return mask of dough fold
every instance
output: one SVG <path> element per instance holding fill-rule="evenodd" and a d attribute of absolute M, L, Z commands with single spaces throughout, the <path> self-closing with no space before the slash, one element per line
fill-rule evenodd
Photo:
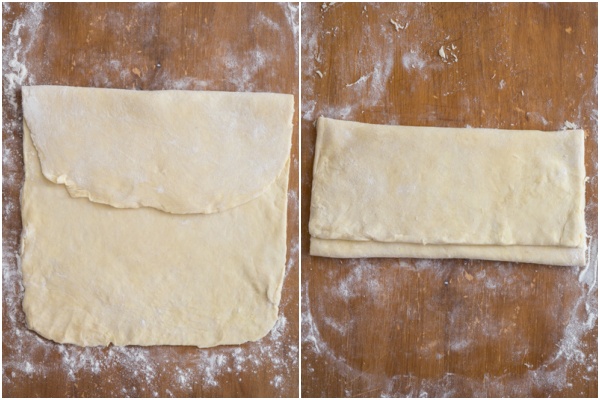
<path fill-rule="evenodd" d="M 585 197 L 584 135 L 582 130 L 552 132 L 479 129 L 388 126 L 335 120 L 322 117 L 318 120 L 309 229 L 311 236 L 311 254 L 332 257 L 389 257 L 468 258 L 564 265 L 583 265 L 585 261 L 586 238 L 584 217 Z"/>
<path fill-rule="evenodd" d="M 122 208 L 151 207 L 176 214 L 217 212 L 237 206 L 258 197 L 275 180 L 289 156 L 291 140 L 281 133 L 292 130 L 293 96 L 288 94 L 182 91 L 144 91 L 52 86 L 23 87 L 23 111 L 35 146 L 38 151 L 44 176 L 53 182 L 65 185 L 71 196 L 88 198 L 92 201 Z"/>
<path fill-rule="evenodd" d="M 109 345 L 188 345 L 207 347 L 257 340 L 267 334 L 277 320 L 286 259 L 287 192 L 293 108 L 293 96 L 274 94 L 199 92 L 137 92 L 131 97 L 129 91 L 57 87 L 27 88 L 23 92 L 26 109 L 24 124 L 25 180 L 22 195 L 22 220 L 21 263 L 25 291 L 23 305 L 29 327 L 50 340 L 86 346 Z M 146 107 L 153 107 L 154 120 L 164 122 L 159 130 L 145 130 L 147 146 L 138 138 L 129 143 L 128 135 L 139 135 L 148 125 Z M 114 115 L 112 105 L 126 98 L 130 107 Z M 217 178 L 222 180 L 223 190 L 218 196 L 208 190 Z M 30 105 L 50 108 L 47 123 Z M 209 126 L 204 111 L 188 115 L 190 103 L 194 109 L 212 109 Z M 250 181 L 236 192 L 229 180 L 238 182 L 241 176 Z M 193 142 L 205 144 L 198 149 L 195 161 L 188 151 Z M 203 169 L 205 161 L 216 162 L 213 170 Z M 259 132 L 254 144 L 247 136 Z M 162 185 L 164 192 L 146 191 Z M 69 107 L 78 102 L 82 105 L 75 111 Z M 224 149 L 218 138 L 226 136 Z M 220 212 L 216 204 L 228 205 Z M 136 162 L 144 164 L 131 171 Z M 171 141 L 158 150 L 162 141 Z M 244 145 L 234 143 L 236 136 Z M 85 191 L 92 196 L 78 196 Z M 181 129 L 195 125 L 197 129 Z M 49 172 L 43 173 L 45 163 Z"/>

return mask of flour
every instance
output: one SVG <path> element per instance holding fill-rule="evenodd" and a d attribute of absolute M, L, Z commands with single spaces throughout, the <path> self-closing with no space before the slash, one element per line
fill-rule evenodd
<path fill-rule="evenodd" d="M 425 24 L 431 23 L 432 16 L 421 10 L 411 15 L 401 5 L 392 14 L 380 11 L 380 4 L 372 4 L 368 6 L 370 12 L 367 15 L 365 5 L 360 15 L 369 17 L 369 23 L 358 25 L 350 31 L 343 31 L 346 36 L 344 42 L 337 37 L 340 27 L 325 26 L 327 21 L 326 14 L 330 16 L 341 11 L 344 5 L 336 3 L 334 7 L 321 8 L 303 4 L 302 24 L 311 28 L 302 30 L 302 120 L 313 122 L 320 116 L 353 120 L 360 120 L 366 110 L 376 108 L 382 124 L 398 123 L 397 117 L 384 112 L 391 80 L 399 77 L 393 75 L 397 61 L 412 75 L 407 82 L 407 91 L 412 91 L 415 86 L 429 79 L 430 71 L 440 69 L 444 66 L 434 62 L 431 54 L 424 54 L 421 44 L 433 43 L 434 38 L 423 38 L 417 46 L 409 37 L 411 31 L 408 27 L 410 20 Z M 328 81 L 328 85 L 333 85 L 345 93 L 341 104 L 342 97 L 328 100 L 315 96 L 316 83 L 320 76 L 316 71 L 322 72 Z M 322 46 L 335 46 L 342 43 L 350 47 L 343 50 L 352 53 L 352 63 L 348 64 L 346 59 L 325 51 Z M 321 71 L 335 71 L 335 74 L 325 74 Z M 384 44 L 374 46 L 374 40 Z"/>
<path fill-rule="evenodd" d="M 538 120 L 545 126 L 549 125 L 549 122 L 541 113 L 537 112 L 527 112 L 526 115 L 531 118 Z"/>
<path fill-rule="evenodd" d="M 335 2 L 328 2 L 330 3 L 323 2 L 321 6 L 321 11 L 324 12 L 328 11 L 329 9 L 335 5 Z"/>
<path fill-rule="evenodd" d="M 280 4 L 284 11 L 288 24 L 288 28 L 292 29 L 293 35 L 293 43 L 295 50 L 295 54 L 299 54 L 299 35 L 300 27 L 298 23 L 299 17 L 299 13 L 300 9 L 298 4 L 287 3 Z M 296 60 L 296 68 L 298 68 L 298 60 Z"/>
<path fill-rule="evenodd" d="M 420 50 L 411 49 L 409 52 L 403 54 L 402 59 L 402 63 L 403 67 L 407 70 L 414 69 L 421 70 L 426 67 L 427 63 L 420 53 Z"/>
<path fill-rule="evenodd" d="M 284 379 L 282 376 L 278 375 L 274 377 L 270 382 L 271 385 L 277 388 L 281 387 L 284 381 Z"/>
<path fill-rule="evenodd" d="M 24 83 L 34 83 L 34 77 L 30 75 L 28 81 L 28 69 L 24 62 L 31 48 L 32 43 L 31 38 L 41 23 L 43 18 L 44 5 L 40 3 L 31 3 L 26 6 L 26 11 L 20 20 L 15 22 L 9 34 L 9 38 L 7 46 L 3 50 L 3 78 L 5 82 L 3 89 L 4 94 L 7 98 L 13 110 L 17 110 L 17 92 Z M 10 12 L 10 5 L 3 2 L 3 11 L 7 13 Z M 21 38 L 25 38 L 26 42 Z"/>
<path fill-rule="evenodd" d="M 351 272 L 347 277 L 340 281 L 338 285 L 332 290 L 332 294 L 341 297 L 346 301 L 355 297 L 364 297 L 368 302 L 371 298 L 376 300 L 379 295 L 385 288 L 379 281 L 378 267 L 367 260 L 369 259 L 361 259 L 357 261 L 355 260 L 350 261 Z"/>
<path fill-rule="evenodd" d="M 309 374 L 321 369 L 318 365 L 326 364 L 334 380 L 349 383 L 344 392 L 347 397 L 370 396 L 394 397 L 509 396 L 528 397 L 539 391 L 558 393 L 580 380 L 595 380 L 597 373 L 596 351 L 585 346 L 597 323 L 597 223 L 594 217 L 597 198 L 586 205 L 587 232 L 590 236 L 588 262 L 585 267 L 554 270 L 553 282 L 544 297 L 563 299 L 544 308 L 534 265 L 521 266 L 511 263 L 491 263 L 481 266 L 481 261 L 395 260 L 385 269 L 375 260 L 343 260 L 319 276 L 318 283 L 309 277 L 302 280 L 302 318 L 303 368 Z M 377 123 L 385 124 L 402 123 L 401 118 L 386 111 L 384 104 L 391 89 L 409 94 L 420 85 L 430 86 L 431 73 L 447 68 L 450 80 L 437 82 L 432 98 L 439 100 L 453 98 L 459 120 L 473 108 L 482 116 L 478 127 L 507 128 L 510 123 L 497 120 L 478 96 L 476 87 L 468 87 L 459 66 L 471 56 L 460 52 L 463 43 L 453 34 L 434 32 L 410 39 L 408 30 L 399 35 L 389 17 L 393 14 L 395 23 L 409 19 L 425 26 L 434 25 L 424 6 L 405 7 L 399 4 L 391 12 L 369 10 L 367 26 L 358 26 L 349 31 L 340 28 L 352 46 L 342 50 L 352 54 L 352 65 L 340 64 L 341 56 L 326 49 L 341 44 L 319 8 L 303 5 L 302 24 L 311 28 L 302 31 L 302 119 L 312 124 L 321 115 L 336 119 L 361 120 L 365 110 L 376 115 Z M 399 351 L 397 358 L 409 357 L 406 353 L 415 352 L 423 363 L 445 363 L 449 357 L 475 357 L 485 351 L 482 342 L 499 351 L 499 356 L 524 372 L 516 374 L 500 371 L 478 372 L 479 376 L 456 370 L 435 376 L 395 373 L 376 364 L 377 347 L 358 355 L 352 339 L 362 337 L 367 332 L 379 332 L 383 338 L 393 333 L 395 323 L 398 327 L 421 323 L 421 332 L 447 332 L 444 342 L 425 334 L 414 348 Z M 549 99 L 536 103 L 528 101 L 532 108 L 518 111 L 539 129 L 555 130 L 585 126 L 592 143 L 597 143 L 598 115 L 594 100 L 597 96 L 597 70 L 592 82 L 582 83 L 582 100 L 578 109 L 565 109 L 565 104 Z M 499 35 L 497 43 L 490 50 L 486 62 L 497 67 L 485 72 L 491 87 L 503 93 L 519 81 L 519 61 L 513 58 L 507 36 Z M 416 290 L 405 283 L 414 281 L 417 274 L 426 282 L 437 282 L 447 290 L 455 292 L 456 303 L 448 305 L 441 296 L 426 299 L 416 306 L 417 300 L 390 304 L 389 293 L 404 293 Z M 531 354 L 532 349 L 539 349 L 538 339 L 531 337 L 523 323 L 529 317 L 548 327 L 553 337 L 546 342 L 541 360 Z M 434 126 L 450 116 L 439 107 L 417 114 L 418 120 Z M 327 77 L 327 84 L 345 96 L 327 98 L 315 74 L 315 70 L 336 71 Z M 480 310 L 471 303 L 477 298 L 486 298 L 486 303 L 503 305 L 504 315 L 492 315 L 482 303 Z M 597 182 L 597 162 L 588 166 L 589 184 Z M 507 6 L 495 5 L 490 11 L 496 15 L 503 13 Z M 374 321 L 370 316 L 375 313 L 388 316 L 385 321 Z M 329 17 L 344 10 L 341 6 L 327 10 Z M 440 42 L 444 43 L 445 64 L 439 57 Z M 521 306 L 523 302 L 538 305 L 526 310 Z M 310 155 L 315 151 L 311 146 L 302 150 Z M 315 389 L 312 393 L 316 395 L 329 393 Z M 524 89 L 518 99 L 526 97 Z M 367 17 L 364 8 L 361 20 Z M 463 121 L 469 128 L 472 121 Z M 368 26 L 382 28 L 370 30 Z"/>
<path fill-rule="evenodd" d="M 266 370 L 275 377 L 263 383 L 283 395 L 297 388 L 298 346 L 290 337 L 293 332 L 287 316 L 282 314 L 269 334 L 259 341 L 237 346 L 223 346 L 211 349 L 182 348 L 171 346 L 151 347 L 82 347 L 52 343 L 27 329 L 21 303 L 23 295 L 22 277 L 18 257 L 21 230 L 19 196 L 23 178 L 22 153 L 22 113 L 20 103 L 20 86 L 30 84 L 57 84 L 47 75 L 46 62 L 31 58 L 32 50 L 46 45 L 49 57 L 59 57 L 51 51 L 59 39 L 55 33 L 46 31 L 47 6 L 33 3 L 24 5 L 25 10 L 13 23 L 3 49 L 4 96 L 9 106 L 3 108 L 3 131 L 5 135 L 3 146 L 3 312 L 5 316 L 3 341 L 11 346 L 3 352 L 3 384 L 5 388 L 26 382 L 60 377 L 66 379 L 65 386 L 76 388 L 83 381 L 95 379 L 105 395 L 110 397 L 125 396 L 150 397 L 190 395 L 199 388 L 217 393 L 220 387 L 238 382 L 238 374 Z M 153 64 L 157 71 L 151 81 L 154 89 L 222 90 L 224 84 L 231 90 L 243 91 L 255 89 L 284 92 L 284 88 L 275 84 L 258 88 L 254 82 L 258 76 L 268 77 L 275 73 L 273 64 L 282 62 L 276 48 L 264 48 L 257 39 L 257 44 L 241 53 L 232 45 L 224 47 L 223 57 L 213 60 L 214 68 L 225 71 L 226 82 L 213 80 L 207 77 L 175 76 L 168 72 L 169 59 L 157 60 Z M 84 49 L 76 49 L 66 65 L 75 73 L 80 73 L 90 86 L 107 87 L 123 87 L 134 78 L 138 80 L 150 79 L 153 70 L 146 67 L 147 60 L 142 52 L 132 51 L 129 58 L 108 58 L 89 53 Z M 139 31 L 150 44 L 156 36 L 155 4 L 137 4 L 133 15 L 127 16 L 113 10 L 102 16 L 86 15 L 90 20 L 88 39 L 93 39 L 94 32 L 104 30 L 118 45 L 126 46 L 115 26 L 131 31 L 139 29 L 141 20 L 150 25 L 149 29 Z M 279 32 L 281 49 L 298 44 L 288 32 L 298 35 L 298 9 L 296 5 L 280 4 L 285 23 L 280 23 L 261 12 L 249 24 L 259 35 Z M 286 265 L 286 276 L 297 272 L 298 245 L 290 249 Z M 290 213 L 298 213 L 298 191 L 292 189 L 288 194 Z M 4 20 L 19 9 L 19 5 L 3 3 Z M 280 306 L 283 310 L 296 299 L 284 292 Z M 118 371 L 122 379 L 110 382 L 103 379 L 109 371 Z M 192 41 L 198 34 L 194 29 L 185 33 Z M 291 160 L 298 166 L 296 157 Z"/>
<path fill-rule="evenodd" d="M 258 12 L 258 16 L 254 22 L 251 26 L 253 28 L 258 24 L 260 24 L 266 26 L 271 29 L 274 33 L 278 33 L 282 32 L 282 29 L 280 25 L 267 16 L 262 12 Z"/>
<path fill-rule="evenodd" d="M 578 125 L 574 123 L 567 120 L 564 124 L 561 130 L 574 129 L 579 129 Z"/>
<path fill-rule="evenodd" d="M 595 259 L 591 259 L 587 267 L 573 273 L 566 270 L 553 296 L 569 293 L 579 298 L 569 304 L 567 310 L 559 303 L 544 311 L 548 316 L 537 317 L 555 324 L 557 315 L 568 314 L 566 325 L 556 324 L 563 337 L 543 364 L 534 365 L 526 362 L 531 344 L 522 327 L 514 321 L 522 311 L 519 304 L 525 296 L 532 300 L 531 281 L 527 281 L 521 270 L 511 263 L 498 263 L 471 274 L 462 271 L 462 276 L 470 275 L 469 286 L 460 286 L 464 297 L 468 299 L 485 290 L 490 302 L 503 302 L 514 305 L 513 314 L 503 318 L 480 311 L 470 315 L 472 322 L 465 325 L 467 313 L 474 311 L 465 303 L 457 303 L 452 306 L 444 329 L 449 337 L 449 352 L 468 356 L 479 351 L 479 343 L 486 342 L 497 348 L 501 344 L 507 348 L 501 350 L 502 356 L 516 364 L 520 363 L 527 367 L 527 372 L 519 376 L 503 374 L 496 375 L 486 374 L 483 382 L 475 378 L 459 374 L 444 374 L 438 377 L 419 378 L 413 375 L 397 375 L 387 376 L 365 371 L 346 360 L 338 348 L 332 348 L 326 340 L 340 334 L 351 338 L 363 329 L 352 318 L 349 322 L 345 316 L 335 316 L 329 313 L 327 304 L 349 304 L 355 299 L 369 303 L 369 307 L 389 307 L 388 303 L 379 303 L 377 299 L 383 291 L 391 292 L 407 290 L 399 280 L 391 279 L 378 283 L 384 275 L 378 271 L 379 266 L 371 264 L 368 260 L 350 261 L 346 276 L 342 279 L 337 272 L 327 274 L 326 288 L 331 293 L 330 300 L 312 304 L 309 296 L 309 282 L 305 281 L 302 288 L 302 326 L 304 349 L 308 354 L 317 353 L 319 362 L 328 362 L 344 380 L 360 380 L 368 390 L 381 391 L 382 397 L 417 396 L 449 397 L 459 388 L 468 388 L 470 395 L 480 397 L 495 393 L 505 396 L 529 396 L 532 390 L 560 390 L 572 384 L 567 371 L 574 365 L 586 366 L 582 379 L 593 379 L 597 366 L 592 352 L 583 350 L 581 338 L 593 331 L 597 321 L 596 287 L 595 278 L 588 276 L 586 271 L 596 270 Z M 443 278 L 449 275 L 456 277 L 455 267 L 442 260 L 397 261 L 394 266 L 403 274 L 417 274 L 434 276 L 457 290 L 455 279 Z M 415 323 L 423 312 L 438 313 L 434 298 L 426 310 L 416 310 L 409 304 L 403 304 L 404 312 L 386 311 L 396 316 L 391 320 L 400 325 Z M 447 356 L 440 342 L 425 342 L 415 349 L 423 359 L 442 360 Z M 594 283 L 590 286 L 584 284 L 579 287 L 578 275 Z M 371 321 L 371 331 L 379 331 L 379 321 Z M 361 311 L 354 309 L 353 316 Z M 592 253 L 597 245 L 592 243 Z M 364 314 L 362 321 L 369 320 Z M 350 390 L 349 396 L 357 394 Z"/>
<path fill-rule="evenodd" d="M 352 83 L 348 84 L 346 84 L 346 87 L 350 87 L 355 85 L 364 83 L 365 82 L 372 76 L 373 72 L 370 73 L 362 76 L 358 79 L 358 80 Z M 317 73 L 319 72 L 318 70 Z"/>
<path fill-rule="evenodd" d="M 597 379 L 596 349 L 586 347 L 597 326 L 597 199 L 595 195 L 586 206 L 588 241 L 588 262 L 585 267 L 552 269 L 551 284 L 540 282 L 532 265 L 520 266 L 510 263 L 490 263 L 483 267 L 481 261 L 396 260 L 386 269 L 373 260 L 344 260 L 318 276 L 318 283 L 310 274 L 302 280 L 302 317 L 303 369 L 310 374 L 326 363 L 334 381 L 346 382 L 345 396 L 420 397 L 464 397 L 510 396 L 529 397 L 539 391 L 557 394 L 578 382 Z M 338 119 L 361 120 L 364 111 L 374 114 L 378 124 L 392 124 L 398 117 L 387 112 L 381 101 L 393 90 L 409 95 L 415 86 L 434 85 L 433 100 L 453 100 L 418 114 L 416 120 L 433 126 L 450 118 L 464 126 L 469 120 L 460 120 L 474 108 L 480 120 L 475 127 L 506 128 L 513 122 L 500 120 L 491 111 L 494 101 L 479 99 L 477 86 L 466 86 L 467 79 L 461 79 L 460 64 L 474 55 L 460 52 L 464 38 L 431 30 L 411 39 L 408 31 L 399 35 L 388 17 L 393 16 L 395 22 L 411 19 L 422 26 L 435 26 L 425 7 L 417 5 L 408 7 L 399 4 L 392 9 L 368 10 L 368 25 L 383 28 L 375 33 L 359 25 L 348 31 L 340 28 L 352 46 L 342 50 L 353 55 L 351 65 L 337 64 L 335 58 L 344 59 L 326 49 L 338 46 L 336 37 L 326 32 L 332 27 L 317 8 L 303 5 L 302 24 L 311 28 L 302 32 L 303 70 L 302 120 L 312 123 L 321 115 Z M 399 359 L 409 352 L 416 352 L 423 363 L 444 363 L 449 356 L 468 359 L 484 352 L 482 341 L 496 349 L 504 360 L 524 369 L 522 373 L 491 371 L 474 376 L 462 371 L 442 373 L 438 376 L 421 376 L 416 373 L 396 373 L 376 365 L 377 346 L 361 354 L 354 351 L 365 333 L 376 332 L 385 338 L 393 332 L 393 325 L 413 324 L 424 314 L 434 316 L 421 319 L 421 332 L 447 332 L 443 342 L 425 334 L 415 347 L 396 354 Z M 584 127 L 591 145 L 598 143 L 597 74 L 592 79 L 581 77 L 580 106 L 571 110 L 562 99 L 533 100 L 532 89 L 524 86 L 517 100 L 525 110 L 520 111 L 534 129 L 554 130 Z M 512 86 L 521 83 L 523 67 L 513 53 L 507 35 L 498 35 L 497 41 L 489 49 L 484 61 L 492 67 L 484 74 L 493 81 L 484 84 L 506 97 Z M 412 300 L 400 303 L 381 302 L 387 293 L 404 293 L 415 289 L 406 285 L 416 273 L 429 282 L 439 282 L 446 290 L 455 292 L 456 303 L 448 305 L 441 296 L 426 299 L 418 311 Z M 543 339 L 543 356 L 534 356 L 529 352 L 540 347 L 539 338 L 533 338 L 522 324 L 531 318 L 548 327 L 553 337 Z M 326 82 L 334 92 L 344 93 L 343 99 L 328 96 L 313 84 L 315 69 L 332 71 Z M 470 303 L 476 298 L 486 298 L 485 303 L 503 304 L 503 316 L 491 315 L 482 303 L 480 311 Z M 433 71 L 451 65 L 457 69 L 446 68 L 449 78 L 427 83 Z M 597 182 L 597 161 L 588 164 L 589 185 Z M 505 12 L 506 5 L 490 6 L 490 13 L 497 16 Z M 342 13 L 344 5 L 328 10 L 328 18 Z M 374 313 L 390 316 L 383 322 L 369 318 Z M 546 307 L 540 297 L 561 299 Z M 438 53 L 441 43 L 448 62 L 442 63 Z M 581 51 L 575 42 L 573 58 L 581 59 Z M 378 62 L 381 73 L 376 84 L 374 70 Z M 456 106 L 456 112 L 443 113 L 446 106 Z M 357 82 L 357 78 L 370 74 L 370 78 Z M 525 310 L 523 303 L 538 305 Z M 315 148 L 303 148 L 310 156 Z M 385 63 L 391 65 L 390 74 L 386 73 Z M 367 20 L 364 8 L 360 20 Z M 444 322 L 438 325 L 432 322 L 437 319 Z M 319 396 L 319 389 L 310 392 Z"/>
<path fill-rule="evenodd" d="M 323 322 L 327 325 L 332 328 L 340 334 L 344 336 L 347 332 L 347 324 L 342 324 L 338 322 L 333 318 L 326 316 L 323 317 Z"/>
<path fill-rule="evenodd" d="M 387 84 L 394 66 L 394 56 L 391 54 L 382 54 L 374 63 L 374 68 L 372 76 L 372 81 L 369 90 L 369 95 L 366 102 L 366 106 L 374 106 L 380 103 L 387 90 Z"/>

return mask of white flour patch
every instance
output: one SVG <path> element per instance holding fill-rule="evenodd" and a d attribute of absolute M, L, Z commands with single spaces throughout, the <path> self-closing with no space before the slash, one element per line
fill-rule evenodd
<path fill-rule="evenodd" d="M 4 79 L 3 92 L 13 109 L 13 111 L 17 109 L 17 91 L 20 91 L 21 86 L 27 83 L 30 84 L 34 83 L 35 78 L 29 75 L 27 66 L 25 61 L 33 42 L 32 38 L 42 21 L 45 5 L 41 3 L 30 3 L 26 6 L 26 10 L 22 17 L 14 23 L 9 35 L 8 43 L 3 50 L 3 81 Z M 3 12 L 10 12 L 11 6 L 10 4 L 3 3 Z"/>
<path fill-rule="evenodd" d="M 305 343 L 311 343 L 317 353 L 325 356 L 328 362 L 330 362 L 334 368 L 345 376 L 361 378 L 368 380 L 372 375 L 361 371 L 350 366 L 345 359 L 330 348 L 326 341 L 323 340 L 319 328 L 315 322 L 311 311 L 310 302 L 308 295 L 308 284 L 305 282 L 302 286 L 302 341 Z"/>
<path fill-rule="evenodd" d="M 393 69 L 394 63 L 394 58 L 391 53 L 382 59 L 377 60 L 374 64 L 375 68 L 373 72 L 371 86 L 370 84 L 369 96 L 367 99 L 367 105 L 372 106 L 378 105 L 387 91 L 387 82 Z"/>
<path fill-rule="evenodd" d="M 284 379 L 282 376 L 278 375 L 274 377 L 270 382 L 271 385 L 277 388 L 281 387 L 284 381 Z"/>
<path fill-rule="evenodd" d="M 451 351 L 460 351 L 465 349 L 469 347 L 470 346 L 472 341 L 469 339 L 470 340 L 461 339 L 463 340 L 458 340 L 451 343 L 449 347 Z"/>
<path fill-rule="evenodd" d="M 362 259 L 358 261 L 351 260 L 350 265 L 352 268 L 350 274 L 342 280 L 332 289 L 332 293 L 347 301 L 355 297 L 364 297 L 367 299 L 376 299 L 381 293 L 384 287 L 379 280 L 379 274 L 376 265 L 372 264 L 366 259 Z"/>
<path fill-rule="evenodd" d="M 288 259 L 286 263 L 286 276 L 288 275 L 293 268 L 297 267 L 297 263 L 299 251 L 299 244 L 297 240 L 297 242 L 293 244 L 289 250 L 289 255 Z"/>
<path fill-rule="evenodd" d="M 575 129 L 579 129 L 578 125 L 572 122 L 567 120 L 561 128 L 561 130 Z"/>
<path fill-rule="evenodd" d="M 537 112 L 528 112 L 525 114 L 529 117 L 539 121 L 545 126 L 549 125 L 549 122 L 541 113 Z"/>
<path fill-rule="evenodd" d="M 422 56 L 418 50 L 411 49 L 410 51 L 403 54 L 402 59 L 402 63 L 404 68 L 409 71 L 415 69 L 420 71 L 427 66 L 426 61 L 422 57 Z"/>
<path fill-rule="evenodd" d="M 334 319 L 330 317 L 326 316 L 324 317 L 323 318 L 323 322 L 327 325 L 332 328 L 340 334 L 346 334 L 347 332 L 347 328 L 345 325 L 338 322 Z"/>
<path fill-rule="evenodd" d="M 278 23 L 277 23 L 263 13 L 259 11 L 258 16 L 252 25 L 254 28 L 255 24 L 259 24 L 263 25 L 267 27 L 271 30 L 276 33 L 281 32 L 281 28 Z"/>
<path fill-rule="evenodd" d="M 318 118 L 318 116 L 322 116 L 331 118 L 344 119 L 350 119 L 356 109 L 356 106 L 347 105 L 340 107 L 333 107 L 329 106 L 321 107 L 320 110 L 321 111 L 319 115 L 314 114 L 315 118 Z"/>
<path fill-rule="evenodd" d="M 302 119 L 304 120 L 311 121 L 315 119 L 315 117 L 314 113 L 316 105 L 316 100 L 308 100 L 303 103 L 302 114 Z"/>
<path fill-rule="evenodd" d="M 165 77 L 164 82 L 170 90 L 203 90 L 205 89 L 209 90 L 214 84 L 211 80 L 203 80 L 195 78 L 189 77 L 177 78 Z M 123 71 L 126 73 L 128 71 Z"/>
<path fill-rule="evenodd" d="M 273 62 L 275 57 L 274 53 L 258 47 L 242 54 L 241 59 L 239 53 L 231 48 L 227 49 L 224 59 L 224 66 L 227 73 L 228 79 L 235 87 L 237 91 L 256 91 L 255 83 L 257 74 L 261 73 L 269 63 Z"/>
<path fill-rule="evenodd" d="M 298 194 L 297 189 L 290 188 L 288 192 L 288 206 L 290 209 L 292 213 L 296 213 L 297 214 L 299 207 L 299 198 Z"/>
<path fill-rule="evenodd" d="M 294 54 L 298 54 L 299 47 L 299 5 L 291 3 L 281 3 L 281 8 L 282 7 L 286 17 L 289 26 L 293 33 L 293 43 L 295 50 Z M 298 59 L 296 59 L 296 68 L 298 65 Z"/>
<path fill-rule="evenodd" d="M 348 84 L 346 84 L 346 87 L 350 87 L 356 85 L 361 84 L 367 81 L 367 79 L 371 77 L 373 73 L 369 73 L 360 77 L 358 80 L 352 83 Z"/>

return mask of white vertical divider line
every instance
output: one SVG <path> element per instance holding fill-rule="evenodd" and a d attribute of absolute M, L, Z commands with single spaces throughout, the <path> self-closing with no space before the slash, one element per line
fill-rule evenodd
<path fill-rule="evenodd" d="M 302 398 L 302 322 L 301 318 L 302 312 L 301 290 L 302 286 L 302 233 L 302 178 L 302 153 L 301 126 L 302 84 L 301 80 L 302 72 L 302 7 L 303 3 L 299 0 L 298 5 L 298 60 L 298 103 L 297 107 L 298 113 L 298 159 L 299 163 L 298 170 L 298 257 L 298 346 L 298 397 Z"/>

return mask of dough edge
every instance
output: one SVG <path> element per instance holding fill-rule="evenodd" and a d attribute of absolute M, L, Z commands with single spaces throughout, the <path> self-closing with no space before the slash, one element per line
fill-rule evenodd
<path fill-rule="evenodd" d="M 466 259 L 528 263 L 561 266 L 577 266 L 581 267 L 586 265 L 586 249 L 581 247 L 573 248 L 550 246 L 500 246 L 478 245 L 424 245 L 409 243 L 397 243 L 365 241 L 331 240 L 310 237 L 310 255 L 315 256 L 342 258 L 411 258 L 434 259 Z"/>

